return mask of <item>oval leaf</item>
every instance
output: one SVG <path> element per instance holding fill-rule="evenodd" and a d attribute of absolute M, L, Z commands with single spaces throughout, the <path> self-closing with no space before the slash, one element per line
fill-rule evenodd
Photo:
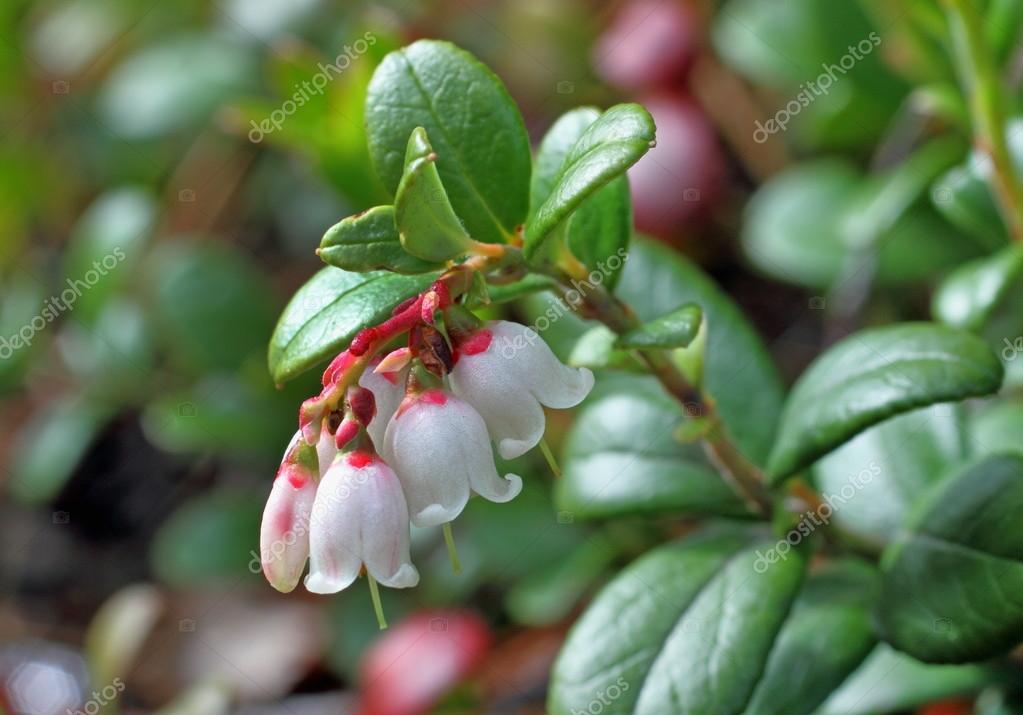
<path fill-rule="evenodd" d="M 741 500 L 705 461 L 698 445 L 681 445 L 673 439 L 673 430 L 683 419 L 682 408 L 653 379 L 624 375 L 605 375 L 577 416 L 567 440 L 563 456 L 564 472 L 556 487 L 557 507 L 579 519 L 650 513 L 699 513 L 744 515 L 748 512 Z"/>
<path fill-rule="evenodd" d="M 632 233 L 632 207 L 627 176 L 623 174 L 583 201 L 568 223 L 566 231 L 566 240 L 573 255 L 589 268 L 598 270 L 602 275 L 605 283 L 612 291 L 617 283 Z M 535 159 L 532 179 L 530 207 L 532 216 L 550 195 L 566 157 L 583 132 L 601 116 L 598 109 L 590 107 L 582 107 L 568 112 L 555 121 L 541 142 Z M 623 259 L 619 262 L 608 260 L 614 254 Z"/>
<path fill-rule="evenodd" d="M 870 609 L 876 596 L 878 581 L 876 571 L 865 563 L 852 560 L 827 564 L 807 581 L 782 628 L 751 700 L 743 711 L 744 715 L 809 715 L 855 670 L 875 646 L 876 640 L 871 628 Z"/>
<path fill-rule="evenodd" d="M 407 252 L 400 242 L 395 220 L 395 209 L 391 206 L 379 206 L 346 218 L 333 226 L 326 232 L 317 251 L 318 256 L 329 265 L 349 271 L 363 272 L 381 269 L 406 274 L 416 274 L 438 269 L 438 265 L 421 259 Z"/>
<path fill-rule="evenodd" d="M 621 336 L 616 343 L 619 348 L 683 348 L 688 346 L 695 338 L 700 328 L 702 317 L 702 312 L 698 305 L 686 304 Z"/>
<path fill-rule="evenodd" d="M 908 512 L 912 510 L 921 496 L 967 456 L 967 441 L 962 405 L 948 403 L 935 405 L 894 417 L 864 431 L 814 464 L 814 480 L 822 495 L 831 498 L 834 520 L 845 533 L 852 535 L 879 551 L 896 535 Z"/>
<path fill-rule="evenodd" d="M 883 638 L 897 648 L 927 662 L 965 662 L 984 659 L 1009 651 L 1023 639 L 1023 537 L 1019 516 L 1023 511 L 1023 457 L 1016 455 L 994 455 L 976 461 L 933 489 L 907 525 L 907 531 L 884 553 L 882 591 L 876 614 Z"/>
<path fill-rule="evenodd" d="M 969 333 L 930 323 L 909 323 L 861 331 L 833 346 L 810 365 L 794 386 L 785 407 L 778 436 L 768 464 L 769 475 L 776 482 L 807 466 L 864 429 L 888 417 L 922 406 L 994 393 L 1000 388 L 1004 371 L 997 357 L 983 341 Z"/>
<path fill-rule="evenodd" d="M 384 272 L 356 273 L 328 267 L 322 269 L 298 290 L 282 314 L 271 339 L 268 358 L 270 371 L 276 383 L 282 383 L 328 359 L 345 347 L 359 330 L 384 320 L 398 303 L 426 289 L 435 278 L 436 274 L 405 276 Z"/>
<path fill-rule="evenodd" d="M 935 294 L 933 301 L 933 312 L 938 319 L 947 324 L 973 331 L 980 331 L 1023 272 L 1023 247 L 1012 246 L 987 257 L 963 265 L 945 279 Z"/>
<path fill-rule="evenodd" d="M 619 104 L 607 110 L 583 132 L 566 155 L 546 199 L 537 209 L 526 228 L 525 252 L 527 257 L 535 255 L 547 236 L 576 210 L 586 198 L 622 174 L 650 149 L 655 137 L 654 121 L 645 109 L 635 104 Z"/>
<path fill-rule="evenodd" d="M 428 261 L 441 262 L 454 258 L 466 252 L 469 242 L 469 237 L 452 208 L 439 176 L 435 163 L 437 159 L 424 129 L 418 126 L 410 135 L 407 148 L 405 170 L 397 191 L 395 203 L 395 219 L 402 246 L 410 253 Z"/>
<path fill-rule="evenodd" d="M 522 117 L 501 81 L 472 55 L 447 42 L 421 40 L 388 55 L 375 72 L 368 88 L 366 114 L 370 154 L 380 177 L 389 191 L 396 192 L 404 171 L 406 147 L 410 134 L 418 126 L 426 129 L 438 154 L 437 169 L 453 208 L 475 240 L 505 243 L 526 219 L 531 165 L 530 147 Z"/>
<path fill-rule="evenodd" d="M 597 597 L 573 627 L 554 667 L 548 705 L 552 715 L 586 712 L 591 702 L 602 703 L 604 715 L 662 715 L 666 712 L 682 715 L 728 715 L 742 712 L 753 691 L 801 581 L 805 565 L 803 557 L 795 551 L 763 572 L 756 572 L 757 544 L 740 535 L 704 535 L 654 550 L 622 571 Z"/>

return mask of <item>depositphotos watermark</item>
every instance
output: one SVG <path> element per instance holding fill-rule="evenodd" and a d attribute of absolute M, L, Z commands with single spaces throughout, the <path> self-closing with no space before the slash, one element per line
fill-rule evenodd
<path fill-rule="evenodd" d="M 571 715 L 600 715 L 604 712 L 606 708 L 612 704 L 625 693 L 629 691 L 631 685 L 620 675 L 615 683 L 611 684 L 606 688 L 597 692 L 596 695 L 584 709 L 571 709 Z"/>
<path fill-rule="evenodd" d="M 118 695 L 125 690 L 125 684 L 119 677 L 115 677 L 112 682 L 104 687 L 100 690 L 91 692 L 91 698 L 78 710 L 73 711 L 69 708 L 65 708 L 67 715 L 96 715 L 104 708 L 117 698 Z"/>
<path fill-rule="evenodd" d="M 67 287 L 57 295 L 52 296 L 45 301 L 42 310 L 26 323 L 17 331 L 9 336 L 0 336 L 0 360 L 6 360 L 12 357 L 16 351 L 31 345 L 36 335 L 54 321 L 63 313 L 72 310 L 77 299 L 94 286 L 127 257 L 121 247 L 115 247 L 112 252 L 93 262 L 92 267 L 79 279 L 67 279 Z"/>
<path fill-rule="evenodd" d="M 856 64 L 881 44 L 882 38 L 875 32 L 871 32 L 867 38 L 854 45 L 848 45 L 848 52 L 840 58 L 837 64 L 822 63 L 823 72 L 814 80 L 803 83 L 798 94 L 792 99 L 770 119 L 762 124 L 758 119 L 755 123 L 756 128 L 753 134 L 754 141 L 760 144 L 765 143 L 771 135 L 785 131 L 790 121 L 819 97 L 828 94 L 831 88 L 839 79 L 838 75 L 845 75 L 854 68 Z"/>
<path fill-rule="evenodd" d="M 881 472 L 880 466 L 872 460 L 868 466 L 852 477 L 841 488 L 837 494 L 826 494 L 822 496 L 821 503 L 814 509 L 804 512 L 799 521 L 788 533 L 766 552 L 756 551 L 757 558 L 754 562 L 753 569 L 759 574 L 764 574 L 775 562 L 787 560 L 789 553 L 820 526 L 826 526 L 837 509 L 856 496 L 857 493 L 871 483 Z"/>
<path fill-rule="evenodd" d="M 310 78 L 294 85 L 292 95 L 268 116 L 260 121 L 250 120 L 251 127 L 248 137 L 251 142 L 260 143 L 265 136 L 281 129 L 285 121 L 314 96 L 322 95 L 329 82 L 344 72 L 356 60 L 377 43 L 377 37 L 371 32 L 367 31 L 362 37 L 356 40 L 350 45 L 344 45 L 341 53 L 336 56 L 333 63 L 318 63 L 319 71 Z"/>
<path fill-rule="evenodd" d="M 623 248 L 619 248 L 616 252 L 604 260 L 598 261 L 595 269 L 590 271 L 585 280 L 571 279 L 571 288 L 567 289 L 562 298 L 553 301 L 541 315 L 535 319 L 527 332 L 512 339 L 506 337 L 500 340 L 499 350 L 503 358 L 511 359 L 528 344 L 533 345 L 540 339 L 539 334 L 545 331 L 565 315 L 581 305 L 588 293 L 595 288 L 600 286 L 605 280 L 622 268 L 628 259 L 628 252 Z"/>

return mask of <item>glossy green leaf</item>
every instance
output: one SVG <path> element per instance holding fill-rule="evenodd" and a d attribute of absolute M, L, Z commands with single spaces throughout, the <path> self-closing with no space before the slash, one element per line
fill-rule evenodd
<path fill-rule="evenodd" d="M 963 164 L 951 169 L 936 180 L 931 191 L 931 196 L 935 207 L 951 222 L 976 238 L 989 248 L 1005 245 L 1008 233 L 990 184 L 992 168 L 990 158 L 985 154 L 974 150 Z M 1023 170 L 1023 119 L 1016 118 L 1009 121 L 1006 126 L 1006 137 L 1010 156 L 1017 171 Z"/>
<path fill-rule="evenodd" d="M 596 325 L 579 337 L 568 358 L 567 364 L 577 367 L 586 367 L 591 369 L 614 368 L 645 372 L 643 363 L 634 355 L 625 350 L 616 347 L 617 336 L 608 328 L 603 325 Z"/>
<path fill-rule="evenodd" d="M 620 336 L 617 342 L 618 347 L 634 349 L 649 348 L 678 348 L 687 347 L 696 337 L 702 323 L 702 311 L 698 305 L 687 304 L 678 308 Z"/>
<path fill-rule="evenodd" d="M 1020 437 L 1023 433 L 1023 401 L 996 401 L 972 417 L 970 428 L 970 442 L 977 455 L 989 455 L 999 453 L 1015 452 L 1023 454 L 1023 441 Z"/>
<path fill-rule="evenodd" d="M 856 671 L 838 688 L 818 711 L 817 715 L 879 715 L 888 713 L 909 711 L 916 707 L 951 697 L 975 693 L 995 677 L 991 669 L 977 665 L 934 665 L 922 663 L 881 643 Z"/>
<path fill-rule="evenodd" d="M 617 283 L 632 233 L 632 210 L 627 177 L 623 175 L 612 181 L 585 200 L 571 217 L 566 228 L 566 240 L 571 251 L 588 268 L 597 270 L 608 287 L 613 289 Z M 531 187 L 531 217 L 551 194 L 565 159 L 584 131 L 600 117 L 600 111 L 591 107 L 583 107 L 569 111 L 556 120 L 542 140 L 535 159 Z M 609 257 L 616 255 L 622 260 L 608 261 Z"/>
<path fill-rule="evenodd" d="M 768 463 L 769 475 L 777 482 L 811 463 L 868 427 L 887 418 L 917 407 L 994 393 L 1000 388 L 1004 371 L 997 357 L 983 341 L 968 333 L 931 323 L 907 323 L 860 331 L 836 344 L 815 360 L 797 381 L 787 401 L 775 445 Z"/>
<path fill-rule="evenodd" d="M 628 514 L 682 513 L 743 515 L 748 513 L 740 498 L 706 462 L 698 445 L 681 445 L 673 439 L 673 430 L 683 419 L 682 407 L 651 378 L 609 374 L 604 376 L 575 418 L 562 455 L 563 476 L 556 484 L 556 502 L 559 509 L 571 513 L 577 519 L 617 516 Z"/>
<path fill-rule="evenodd" d="M 426 261 L 441 262 L 452 259 L 466 252 L 470 239 L 452 208 L 436 167 L 437 157 L 423 128 L 418 126 L 409 137 L 405 161 L 405 169 L 396 193 L 395 206 L 395 219 L 402 246 L 410 253 Z"/>
<path fill-rule="evenodd" d="M 375 72 L 368 89 L 366 113 L 370 154 L 383 183 L 392 192 L 396 192 L 404 171 L 406 148 L 410 134 L 417 127 L 425 128 L 438 155 L 437 170 L 452 206 L 473 239 L 490 242 L 505 242 L 514 235 L 527 216 L 531 158 L 529 143 L 521 115 L 501 81 L 472 55 L 444 41 L 421 40 L 388 55 Z"/>
<path fill-rule="evenodd" d="M 491 304 L 498 304 L 507 302 L 536 293 L 548 290 L 554 287 L 554 282 L 546 276 L 535 274 L 530 274 L 515 282 L 487 286 L 487 294 Z"/>
<path fill-rule="evenodd" d="M 985 659 L 1006 652 L 1023 640 L 1023 533 L 1018 516 L 1023 512 L 1023 456 L 1017 454 L 984 456 L 936 486 L 906 523 L 906 532 L 885 551 L 882 562 L 883 584 L 876 618 L 883 638 L 897 648 L 927 662 L 963 662 Z"/>
<path fill-rule="evenodd" d="M 268 360 L 271 374 L 276 383 L 283 383 L 327 360 L 346 346 L 359 330 L 384 320 L 398 303 L 426 289 L 435 278 L 435 274 L 407 276 L 384 272 L 354 273 L 331 267 L 322 269 L 297 291 L 283 312 L 271 337 Z"/>
<path fill-rule="evenodd" d="M 974 331 L 979 331 L 1023 273 L 1023 247 L 1011 246 L 992 255 L 961 266 L 944 280 L 933 297 L 933 313 L 938 319 L 947 324 Z"/>
<path fill-rule="evenodd" d="M 855 670 L 875 646 L 876 640 L 871 628 L 870 610 L 878 588 L 876 571 L 865 563 L 851 560 L 830 563 L 811 576 L 805 584 L 779 634 L 751 699 L 742 712 L 746 715 L 809 715 Z"/>
<path fill-rule="evenodd" d="M 770 548 L 770 543 L 751 543 L 745 536 L 703 534 L 655 549 L 622 571 L 596 598 L 573 627 L 554 666 L 547 710 L 554 715 L 585 712 L 592 701 L 602 704 L 604 715 L 664 715 L 727 715 L 741 713 L 752 694 L 802 580 L 805 561 L 797 550 L 763 572 L 756 572 L 757 549 Z"/>
<path fill-rule="evenodd" d="M 156 333 L 177 361 L 194 371 L 235 370 L 246 358 L 261 351 L 272 331 L 275 308 L 273 294 L 266 278 L 250 260 L 229 245 L 194 239 L 166 244 L 149 256 L 146 270 L 155 308 L 155 319 L 160 329 Z"/>
<path fill-rule="evenodd" d="M 868 179 L 849 163 L 833 160 L 821 160 L 805 163 L 784 171 L 764 184 L 749 202 L 742 231 L 743 248 L 754 265 L 764 273 L 778 279 L 813 288 L 828 288 L 871 267 L 880 283 L 889 284 L 930 279 L 934 273 L 976 255 L 976 247 L 946 227 L 923 201 L 923 192 L 936 167 L 947 161 L 947 148 L 940 144 L 886 175 Z"/>
<path fill-rule="evenodd" d="M 546 238 L 588 198 L 615 178 L 620 176 L 650 149 L 655 139 L 654 121 L 645 109 L 635 104 L 621 104 L 610 108 L 585 129 L 566 154 L 547 197 L 536 209 L 526 228 L 525 254 L 529 257 L 536 255 Z"/>
<path fill-rule="evenodd" d="M 831 518 L 844 534 L 852 535 L 874 549 L 880 550 L 895 536 L 907 514 L 927 490 L 967 457 L 968 447 L 963 408 L 956 404 L 937 404 L 894 417 L 865 430 L 818 461 L 813 468 L 814 480 L 821 495 L 830 500 L 832 511 Z"/>
<path fill-rule="evenodd" d="M 324 235 L 317 253 L 322 260 L 329 265 L 349 271 L 363 272 L 381 269 L 406 274 L 416 274 L 438 269 L 438 265 L 421 259 L 408 253 L 400 242 L 395 220 L 395 209 L 391 206 L 379 206 L 344 219 L 330 228 Z"/>
<path fill-rule="evenodd" d="M 765 460 L 772 444 L 783 399 L 782 385 L 770 356 L 756 332 L 733 302 L 712 280 L 690 261 L 662 244 L 637 238 L 630 251 L 630 256 L 617 291 L 619 296 L 635 309 L 640 320 L 652 320 L 676 308 L 683 303 L 693 303 L 701 307 L 708 330 L 703 366 L 703 386 L 713 398 L 730 433 L 744 454 L 760 465 Z"/>

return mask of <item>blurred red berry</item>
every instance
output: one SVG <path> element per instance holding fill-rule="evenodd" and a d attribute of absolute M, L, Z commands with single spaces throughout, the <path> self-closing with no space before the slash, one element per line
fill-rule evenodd
<path fill-rule="evenodd" d="M 598 73 L 606 81 L 623 89 L 642 90 L 671 85 L 684 77 L 699 47 L 701 29 L 699 15 L 692 5 L 674 0 L 634 0 L 621 8 L 595 45 L 593 52 L 593 62 Z"/>
<path fill-rule="evenodd" d="M 414 614 L 386 632 L 366 651 L 361 668 L 361 715 L 419 715 L 427 712 L 456 685 L 464 680 L 484 659 L 493 640 L 488 626 L 477 614 L 462 610 L 437 610 Z"/>
<path fill-rule="evenodd" d="M 973 711 L 973 706 L 971 701 L 965 700 L 946 700 L 927 705 L 922 707 L 917 710 L 918 715 L 970 715 Z"/>
<path fill-rule="evenodd" d="M 720 195 L 724 178 L 724 158 L 711 123 L 697 104 L 683 95 L 661 93 L 640 99 L 652 114 L 657 127 L 656 145 L 629 172 L 636 226 L 639 231 L 667 239 L 677 235 L 685 223 L 706 213 Z"/>

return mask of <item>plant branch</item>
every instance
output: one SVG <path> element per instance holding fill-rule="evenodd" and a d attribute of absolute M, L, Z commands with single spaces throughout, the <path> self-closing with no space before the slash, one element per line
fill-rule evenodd
<path fill-rule="evenodd" d="M 1004 217 L 1014 240 L 1023 240 L 1023 186 L 1010 156 L 1006 134 L 1005 96 L 995 59 L 986 42 L 981 20 L 971 0 L 944 0 L 947 14 L 952 31 L 954 48 L 964 90 L 968 93 L 975 141 L 978 149 L 989 157 L 992 163 L 992 184 Z"/>
<path fill-rule="evenodd" d="M 772 514 L 772 503 L 760 470 L 742 454 L 732 441 L 712 399 L 690 383 L 666 354 L 660 349 L 641 349 L 636 351 L 648 370 L 681 405 L 686 416 L 698 416 L 711 424 L 702 441 L 706 456 L 755 512 L 766 518 Z M 570 301 L 563 295 L 569 305 L 586 317 L 598 320 L 615 333 L 621 335 L 638 326 L 640 322 L 630 307 L 598 285 L 584 294 L 581 301 Z M 564 293 L 569 290 L 568 283 L 562 275 L 557 283 Z"/>

